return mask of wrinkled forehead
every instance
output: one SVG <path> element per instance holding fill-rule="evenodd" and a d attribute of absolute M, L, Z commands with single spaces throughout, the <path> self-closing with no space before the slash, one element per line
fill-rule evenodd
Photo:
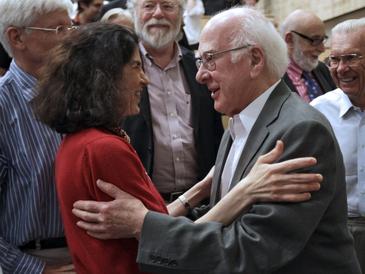
<path fill-rule="evenodd" d="M 179 1 L 177 0 L 137 0 L 136 3 L 140 5 L 147 3 L 151 3 L 156 4 L 156 3 L 163 4 L 171 4 L 178 5 L 179 3 Z"/>
<path fill-rule="evenodd" d="M 308 36 L 314 37 L 315 36 L 323 36 L 326 34 L 325 31 L 325 27 L 323 22 L 318 19 L 319 20 L 308 20 L 308 23 L 298 24 L 300 25 L 296 28 L 297 30 L 297 31 L 301 32 L 307 35 Z"/>
<path fill-rule="evenodd" d="M 231 38 L 230 36 L 231 30 L 227 29 L 227 25 L 225 24 L 220 24 L 218 21 L 218 24 L 213 24 L 209 25 L 208 24 L 206 28 L 204 28 L 201 34 L 199 46 L 199 50 L 198 50 L 201 54 L 205 52 L 214 51 L 221 49 L 224 49 L 230 46 Z"/>
<path fill-rule="evenodd" d="M 37 15 L 31 23 L 32 24 L 46 26 L 68 25 L 71 25 L 71 19 L 69 15 L 67 10 L 61 9 L 56 9 L 56 10 L 49 12 L 42 13 L 38 13 Z"/>
<path fill-rule="evenodd" d="M 358 53 L 365 54 L 365 30 L 358 30 L 360 31 L 351 32 L 347 33 L 343 32 L 333 34 L 331 38 L 331 54 L 337 54 Z"/>
<path fill-rule="evenodd" d="M 204 52 L 210 52 L 218 49 L 219 48 L 219 44 L 217 40 L 218 39 L 213 38 L 213 39 L 206 38 L 202 36 L 201 35 L 201 39 L 200 39 L 198 51 L 201 56 Z"/>

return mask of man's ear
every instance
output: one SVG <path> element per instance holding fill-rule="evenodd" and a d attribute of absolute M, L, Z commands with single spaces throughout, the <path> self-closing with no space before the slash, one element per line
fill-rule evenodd
<path fill-rule="evenodd" d="M 255 78 L 260 75 L 264 68 L 265 62 L 264 54 L 262 49 L 260 48 L 254 47 L 256 48 L 251 49 L 250 54 L 251 52 L 251 65 L 250 74 L 251 78 Z"/>
<path fill-rule="evenodd" d="M 286 32 L 284 38 L 284 39 L 286 43 L 288 48 L 292 48 L 294 43 L 293 38 L 293 33 L 289 32 Z"/>
<path fill-rule="evenodd" d="M 23 37 L 24 32 L 19 28 L 15 27 L 8 27 L 8 28 L 6 31 L 6 35 L 8 39 L 9 43 L 11 47 L 19 50 L 23 50 L 26 46 L 24 42 L 24 35 Z"/>

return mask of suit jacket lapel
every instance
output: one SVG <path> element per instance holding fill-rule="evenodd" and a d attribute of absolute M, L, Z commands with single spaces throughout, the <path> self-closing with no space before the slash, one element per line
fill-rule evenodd
<path fill-rule="evenodd" d="M 281 81 L 271 94 L 264 106 L 251 131 L 248 137 L 244 148 L 240 158 L 230 186 L 231 189 L 246 173 L 246 170 L 248 166 L 255 157 L 267 137 L 270 133 L 268 127 L 271 124 L 276 120 L 280 112 L 282 105 L 289 96 L 290 95 L 290 91 L 285 83 Z"/>
<path fill-rule="evenodd" d="M 145 86 L 142 91 L 139 105 L 140 107 L 140 113 L 138 114 L 142 115 L 147 125 L 149 131 L 151 135 L 149 136 L 153 136 L 152 127 L 151 113 L 150 106 L 148 90 L 147 86 Z M 140 49 L 140 52 L 142 64 L 143 68 L 144 66 L 144 64 L 142 56 L 143 54 Z"/>
<path fill-rule="evenodd" d="M 298 91 L 297 90 L 290 79 L 287 73 L 285 73 L 282 79 L 284 80 L 287 85 L 290 89 L 292 91 L 298 94 Z"/>
<path fill-rule="evenodd" d="M 151 118 L 150 105 L 148 92 L 148 88 L 146 87 L 144 87 L 141 93 L 141 97 L 139 105 L 140 107 L 140 115 L 142 115 L 147 125 L 149 131 L 152 137 L 152 122 Z"/>
<path fill-rule="evenodd" d="M 184 48 L 181 48 L 183 55 L 180 64 L 183 70 L 186 81 L 191 95 L 192 121 L 194 131 L 194 135 L 195 139 L 197 139 L 199 127 L 200 103 L 200 97 L 197 92 L 201 91 L 201 87 L 199 87 L 195 77 L 197 71 L 195 61 L 192 56 L 189 55 Z"/>

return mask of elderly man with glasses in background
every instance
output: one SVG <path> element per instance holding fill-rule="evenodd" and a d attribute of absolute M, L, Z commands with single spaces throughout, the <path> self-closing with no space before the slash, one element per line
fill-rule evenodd
<path fill-rule="evenodd" d="M 311 104 L 325 115 L 331 123 L 340 146 L 344 159 L 347 189 L 348 215 L 348 227 L 354 238 L 356 251 L 363 273 L 365 273 L 365 111 L 365 18 L 343 21 L 332 29 L 331 52 L 329 56 L 328 63 L 332 76 L 338 88 L 319 97 L 312 101 Z"/>
<path fill-rule="evenodd" d="M 139 46 L 145 72 L 150 82 L 141 93 L 140 114 L 128 117 L 124 120 L 123 127 L 130 137 L 132 143 L 152 180 L 167 203 L 171 202 L 188 189 L 204 178 L 214 164 L 223 130 L 221 115 L 214 110 L 213 102 L 206 87 L 198 83 L 194 77 L 197 71 L 194 55 L 191 51 L 179 46 L 177 42 L 181 28 L 184 10 L 185 0 L 130 0 L 126 3 L 133 14 L 135 30 L 140 40 Z"/>
<path fill-rule="evenodd" d="M 325 64 L 319 61 L 319 55 L 325 51 L 324 43 L 328 37 L 325 34 L 325 28 L 324 24 L 318 16 L 309 11 L 299 10 L 295 10 L 285 19 L 281 27 L 282 36 L 286 43 L 288 48 L 288 53 L 290 61 L 287 71 L 283 78 L 287 85 L 305 101 L 309 102 L 318 96 L 336 88 L 329 71 Z"/>
<path fill-rule="evenodd" d="M 35 95 L 35 87 L 38 79 L 42 73 L 42 67 L 46 62 L 50 50 L 56 46 L 67 32 L 74 29 L 71 25 L 70 14 L 72 10 L 72 3 L 68 0 L 0 0 L 1 17 L 0 22 L 0 41 L 9 55 L 13 57 L 9 70 L 0 80 L 0 264 L 4 273 L 45 273 L 72 272 L 72 266 L 65 239 L 55 190 L 54 169 L 54 158 L 60 142 L 61 136 L 35 119 L 29 103 Z"/>

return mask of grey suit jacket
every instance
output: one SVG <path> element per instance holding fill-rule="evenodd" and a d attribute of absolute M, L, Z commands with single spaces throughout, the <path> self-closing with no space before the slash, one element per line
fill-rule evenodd
<path fill-rule="evenodd" d="M 305 171 L 322 173 L 324 180 L 320 190 L 312 194 L 311 200 L 301 203 L 255 203 L 248 212 L 243 214 L 227 227 L 215 222 L 196 225 L 184 217 L 174 218 L 161 214 L 151 212 L 147 214 L 142 231 L 137 261 L 143 271 L 162 273 L 239 273 L 256 274 L 260 273 L 293 274 L 359 274 L 360 270 L 354 251 L 352 239 L 347 228 L 346 195 L 344 169 L 340 150 L 328 121 L 317 111 L 291 92 L 283 81 L 275 89 L 269 98 L 251 131 L 235 172 L 232 187 L 242 178 L 246 176 L 259 156 L 271 150 L 278 139 L 284 140 L 285 150 L 280 161 L 301 156 L 315 156 L 319 164 Z M 219 189 L 221 173 L 232 141 L 227 131 L 222 139 L 217 158 L 212 188 L 211 206 L 219 200 Z"/>

